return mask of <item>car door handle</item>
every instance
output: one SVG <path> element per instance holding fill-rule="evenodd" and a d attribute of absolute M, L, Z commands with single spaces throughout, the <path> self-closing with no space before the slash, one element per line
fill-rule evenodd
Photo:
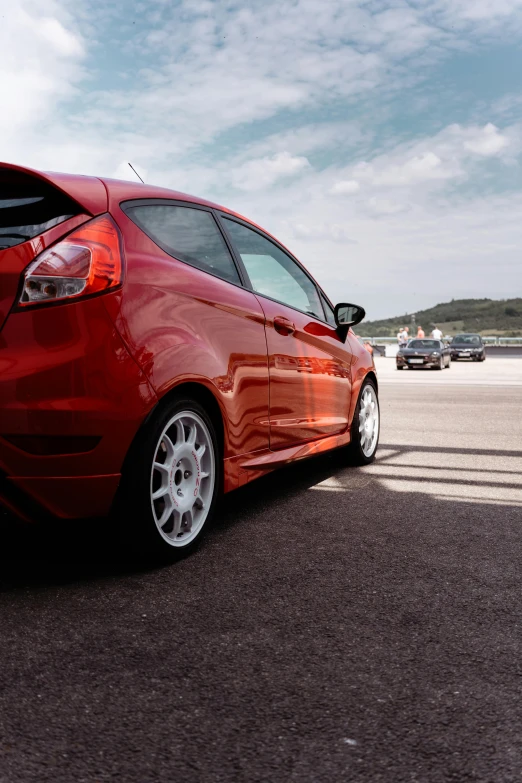
<path fill-rule="evenodd" d="M 282 335 L 292 335 L 295 331 L 295 324 L 288 319 L 284 317 L 280 316 L 276 316 L 273 322 L 275 330 Z"/>

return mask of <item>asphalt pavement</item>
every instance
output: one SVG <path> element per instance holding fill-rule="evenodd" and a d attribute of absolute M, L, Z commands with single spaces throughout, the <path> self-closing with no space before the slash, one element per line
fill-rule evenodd
<path fill-rule="evenodd" d="M 65 526 L 57 531 L 16 527 L 4 516 L 0 588 L 0 783 L 202 782 L 235 781 L 276 783 L 517 782 L 522 779 L 522 655 L 520 567 L 522 542 L 522 360 L 491 360 L 482 365 L 462 363 L 442 372 L 395 372 L 393 360 L 378 359 L 383 427 L 378 461 L 366 469 L 347 468 L 342 452 L 300 463 L 228 496 L 218 520 L 195 555 L 167 568 L 137 568 L 117 562 L 102 525 Z"/>

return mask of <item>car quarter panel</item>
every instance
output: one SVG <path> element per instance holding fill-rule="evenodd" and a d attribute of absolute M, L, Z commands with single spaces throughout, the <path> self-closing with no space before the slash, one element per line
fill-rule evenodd
<path fill-rule="evenodd" d="M 0 334 L 0 469 L 7 481 L 23 487 L 24 491 L 58 516 L 85 516 L 108 512 L 126 454 L 141 423 L 157 400 L 144 374 L 130 355 L 107 313 L 103 300 L 115 295 L 109 295 L 63 305 L 12 313 Z M 92 486 L 104 487 L 103 497 L 75 495 L 75 488 L 89 477 L 93 478 Z M 70 442 L 81 444 L 56 452 L 55 442 Z M 28 440 L 38 448 L 26 445 Z"/>
<path fill-rule="evenodd" d="M 123 232 L 127 267 L 124 291 L 119 307 L 115 309 L 115 299 L 111 304 L 111 316 L 135 360 L 143 370 L 160 399 L 183 382 L 197 382 L 207 387 L 215 397 L 222 411 L 225 434 L 225 458 L 268 447 L 268 411 L 269 389 L 267 353 L 263 311 L 256 298 L 250 291 L 176 260 L 161 249 L 125 215 L 115 204 L 111 210 Z"/>

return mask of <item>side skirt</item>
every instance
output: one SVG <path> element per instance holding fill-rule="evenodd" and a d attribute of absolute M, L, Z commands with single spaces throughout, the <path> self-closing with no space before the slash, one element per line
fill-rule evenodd
<path fill-rule="evenodd" d="M 224 492 L 226 493 L 244 485 L 257 478 L 287 464 L 310 457 L 347 445 L 351 439 L 350 430 L 344 433 L 297 445 L 276 451 L 265 449 L 235 457 L 224 459 Z"/>

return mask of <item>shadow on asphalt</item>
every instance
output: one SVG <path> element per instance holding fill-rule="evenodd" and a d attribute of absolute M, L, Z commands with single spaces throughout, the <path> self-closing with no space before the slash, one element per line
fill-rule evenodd
<path fill-rule="evenodd" d="M 33 524 L 21 522 L 0 509 L 0 518 L 2 542 L 0 557 L 0 592 L 24 586 L 61 584 L 155 571 L 169 566 L 130 561 L 121 554 L 115 530 L 108 519 L 95 519 L 61 522 L 37 521 Z M 340 451 L 310 459 L 274 472 L 224 497 L 212 526 L 206 533 L 201 543 L 200 548 L 214 535 L 240 523 L 246 511 L 253 513 L 280 499 L 299 493 L 346 468 L 346 459 Z"/>
<path fill-rule="evenodd" d="M 409 452 L 434 453 L 441 455 L 471 454 L 495 457 L 522 457 L 522 451 L 483 449 L 469 449 L 399 445 L 381 444 L 375 473 L 348 466 L 345 452 L 341 450 L 300 462 L 274 472 L 224 497 L 214 523 L 204 536 L 198 551 L 204 557 L 206 549 L 229 532 L 245 524 L 245 518 L 277 516 L 278 505 L 291 503 L 294 496 L 303 496 L 311 488 L 323 489 L 331 495 L 331 487 L 316 485 L 343 477 L 334 488 L 337 492 L 355 491 L 358 495 L 357 504 L 361 502 L 360 492 L 366 492 L 376 500 L 376 513 L 385 516 L 389 504 L 404 506 L 405 515 L 410 516 L 413 508 L 420 515 L 432 514 L 435 521 L 439 516 L 437 503 L 452 504 L 449 498 L 437 500 L 435 494 L 387 492 L 382 481 L 386 477 L 387 450 L 403 455 Z M 8 514 L 0 512 L 2 528 L 2 550 L 0 556 L 0 593 L 25 586 L 46 586 L 134 575 L 158 571 L 172 566 L 151 565 L 145 562 L 130 562 L 122 556 L 116 535 L 109 520 L 103 519 L 50 523 L 46 521 L 34 524 L 19 523 Z M 508 489 L 521 487 L 520 482 L 495 482 L 496 474 L 520 475 L 518 471 L 490 469 L 492 481 L 479 481 L 476 486 Z M 478 498 L 469 498 L 474 511 L 481 519 L 496 513 L 495 506 L 480 503 Z M 425 476 L 415 476 L 415 482 L 442 488 L 449 480 L 430 476 L 428 469 Z M 464 499 L 473 482 L 453 478 L 451 484 L 460 488 Z M 331 498 L 332 513 L 338 516 L 339 499 Z M 512 510 L 519 514 L 521 509 L 515 503 Z M 504 504 L 503 511 L 509 511 L 509 504 Z M 473 472 L 474 468 L 466 467 L 466 472 Z"/>
<path fill-rule="evenodd" d="M 5 715 L 0 740 L 0 778 L 13 783 L 89 781 L 237 781 L 283 783 L 370 783 L 520 780 L 520 558 L 522 506 L 519 493 L 484 487 L 479 469 L 455 500 L 441 497 L 438 483 L 400 492 L 382 476 L 413 446 L 383 445 L 379 460 L 368 469 L 347 468 L 341 452 L 293 465 L 226 496 L 218 521 L 193 556 L 169 568 L 148 570 L 122 565 L 108 546 L 105 525 L 70 525 L 60 531 L 10 527 L 1 560 L 0 712 Z M 500 452 L 490 453 L 492 465 L 512 469 L 516 464 Z"/>

